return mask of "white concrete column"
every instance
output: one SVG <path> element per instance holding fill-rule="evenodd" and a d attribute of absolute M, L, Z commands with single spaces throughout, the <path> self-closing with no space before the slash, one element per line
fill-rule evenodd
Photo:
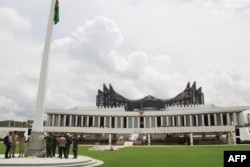
<path fill-rule="evenodd" d="M 124 117 L 120 117 L 120 128 L 124 128 Z"/>
<path fill-rule="evenodd" d="M 225 124 L 223 122 L 223 115 L 224 114 L 220 113 L 220 118 L 221 122 L 220 125 L 221 125 Z"/>
<path fill-rule="evenodd" d="M 79 126 L 78 125 L 78 115 L 75 115 L 75 127 Z"/>
<path fill-rule="evenodd" d="M 206 125 L 204 123 L 204 114 L 200 115 L 202 116 L 202 126 Z"/>
<path fill-rule="evenodd" d="M 157 117 L 155 116 L 154 115 L 155 123 L 154 127 L 157 127 Z"/>
<path fill-rule="evenodd" d="M 186 128 L 187 124 L 187 119 L 185 114 L 184 116 L 184 125 Z"/>
<path fill-rule="evenodd" d="M 146 118 L 147 117 L 143 117 L 143 120 L 144 126 L 142 127 L 146 128 L 147 127 Z"/>
<path fill-rule="evenodd" d="M 161 116 L 161 126 L 163 126 L 163 116 Z"/>
<path fill-rule="evenodd" d="M 109 134 L 109 146 L 111 146 L 112 142 L 112 136 L 113 135 Z"/>
<path fill-rule="evenodd" d="M 207 114 L 208 120 L 208 126 L 211 126 L 211 123 L 210 114 Z"/>
<path fill-rule="evenodd" d="M 132 128 L 134 128 L 134 117 L 132 117 Z"/>
<path fill-rule="evenodd" d="M 81 116 L 81 125 L 79 126 L 83 127 L 83 124 L 84 116 Z"/>
<path fill-rule="evenodd" d="M 241 113 L 237 113 L 237 117 L 238 121 L 237 121 L 239 126 L 244 126 L 245 124 L 244 119 L 245 118 L 241 116 Z"/>
<path fill-rule="evenodd" d="M 175 126 L 175 116 L 172 116 L 172 126 Z"/>
<path fill-rule="evenodd" d="M 70 115 L 69 118 L 69 125 L 71 128 L 72 124 L 72 115 Z"/>
<path fill-rule="evenodd" d="M 189 126 L 193 126 L 193 115 L 189 115 L 189 123 L 190 121 Z"/>
<path fill-rule="evenodd" d="M 126 117 L 126 127 L 129 128 L 129 117 Z"/>
<path fill-rule="evenodd" d="M 152 128 L 152 117 L 149 117 L 149 128 Z"/>
<path fill-rule="evenodd" d="M 148 145 L 150 146 L 151 145 L 151 141 L 150 134 L 148 134 Z"/>
<path fill-rule="evenodd" d="M 106 116 L 104 116 L 104 127 L 107 127 L 106 122 Z"/>
<path fill-rule="evenodd" d="M 140 117 L 137 117 L 137 128 L 140 128 Z"/>
<path fill-rule="evenodd" d="M 100 124 L 101 120 L 100 122 L 101 118 L 100 116 L 97 116 L 97 127 L 100 127 Z"/>
<path fill-rule="evenodd" d="M 179 126 L 181 126 L 181 116 L 178 115 L 177 117 L 178 125 Z"/>
<path fill-rule="evenodd" d="M 193 146 L 193 133 L 190 133 L 190 145 Z"/>
<path fill-rule="evenodd" d="M 235 125 L 238 125 L 237 117 L 235 111 L 233 114 L 233 121 Z"/>
<path fill-rule="evenodd" d="M 169 126 L 169 116 L 166 116 L 166 125 Z"/>
<path fill-rule="evenodd" d="M 95 127 L 96 126 L 95 121 L 96 116 L 92 116 L 92 126 Z"/>
<path fill-rule="evenodd" d="M 230 117 L 229 113 L 226 113 L 227 123 L 227 125 L 231 125 Z"/>
<path fill-rule="evenodd" d="M 214 125 L 217 126 L 217 116 L 215 112 L 214 117 Z"/>
<path fill-rule="evenodd" d="M 86 127 L 89 127 L 89 116 L 86 116 Z"/>
<path fill-rule="evenodd" d="M 118 120 L 116 116 L 114 120 L 115 122 L 115 128 L 118 128 Z"/>

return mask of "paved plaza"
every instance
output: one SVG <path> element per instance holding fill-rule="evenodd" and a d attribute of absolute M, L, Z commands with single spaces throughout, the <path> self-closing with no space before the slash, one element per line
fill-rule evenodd
<path fill-rule="evenodd" d="M 50 158 L 46 158 L 26 157 L 19 157 L 6 159 L 4 158 L 4 154 L 0 154 L 0 166 L 2 166 L 7 167 L 5 166 L 12 167 L 21 167 L 34 166 L 47 167 L 51 166 L 55 167 L 59 166 L 70 167 L 76 166 L 83 167 L 88 167 L 99 166 L 103 164 L 105 162 L 85 156 L 78 156 L 78 158 L 74 160 L 72 155 L 67 159 L 63 158 L 61 159 L 57 157 Z"/>

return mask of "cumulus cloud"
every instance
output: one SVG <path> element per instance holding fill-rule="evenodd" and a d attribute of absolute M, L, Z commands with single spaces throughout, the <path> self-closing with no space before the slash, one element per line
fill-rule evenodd
<path fill-rule="evenodd" d="M 224 106 L 247 105 L 250 100 L 247 94 L 250 90 L 249 65 L 248 65 L 250 42 L 248 11 L 249 2 L 242 0 L 238 1 L 224 0 L 215 1 L 211 0 L 203 2 L 194 0 L 186 1 L 181 0 L 172 2 L 166 1 L 153 2 L 146 0 L 142 2 L 139 1 L 135 3 L 131 1 L 117 2 L 112 0 L 113 9 L 107 2 L 98 1 L 98 6 L 96 1 L 87 2 L 79 2 L 77 6 L 69 1 L 65 1 L 61 5 L 63 12 L 61 21 L 54 27 L 53 38 L 51 45 L 46 108 L 71 108 L 75 106 L 94 106 L 97 90 L 102 88 L 102 84 L 112 84 L 116 91 L 128 98 L 133 99 L 141 98 L 149 94 L 161 98 L 170 98 L 184 90 L 188 81 L 196 81 L 198 87 L 201 86 L 205 95 L 205 102 Z M 36 20 L 28 20 L 33 18 L 28 11 L 20 12 L 12 8 L 0 7 L 0 20 L 1 24 L 0 31 L 0 48 L 1 52 L 0 71 L 0 82 L 1 114 L 6 111 L 10 112 L 9 116 L 20 116 L 22 111 L 33 111 L 36 99 L 42 51 L 43 46 L 42 39 L 38 39 L 45 30 L 36 34 L 38 30 L 42 29 Z M 77 18 L 75 12 L 66 12 L 71 9 L 79 8 L 85 6 L 84 14 L 79 10 L 81 17 Z M 68 22 L 66 18 L 74 18 Z M 30 6 L 37 4 L 32 2 Z M 29 13 L 24 16 L 20 14 Z"/>
<path fill-rule="evenodd" d="M 0 29 L 2 30 L 9 31 L 26 31 L 30 30 L 30 22 L 24 17 L 20 15 L 17 11 L 12 8 L 2 7 L 0 7 L 0 20 L 2 25 Z"/>
<path fill-rule="evenodd" d="M 249 77 L 246 73 L 236 66 L 234 65 L 228 67 L 221 65 L 215 64 L 211 64 L 207 70 L 206 74 L 202 77 L 201 82 L 202 85 L 204 85 L 203 87 L 206 92 L 206 98 L 208 103 L 216 103 L 217 100 L 220 103 L 217 105 L 228 106 L 232 106 L 236 104 L 239 105 L 247 105 L 250 99 L 248 95 L 249 90 L 250 92 L 250 87 Z M 210 83 L 211 84 L 206 84 L 206 83 Z"/>
<path fill-rule="evenodd" d="M 96 50 L 97 49 L 105 50 L 109 51 L 110 49 L 114 49 L 123 41 L 123 37 L 116 23 L 112 20 L 106 17 L 100 16 L 96 16 L 93 20 L 89 20 L 85 22 L 84 26 L 79 26 L 73 34 L 78 40 L 83 42 L 89 46 L 94 46 Z"/>
<path fill-rule="evenodd" d="M 18 120 L 22 120 L 24 118 L 19 118 L 16 114 L 21 111 L 24 111 L 25 108 L 22 106 L 18 105 L 15 101 L 16 100 L 10 99 L 4 96 L 0 96 L 0 106 L 1 116 L 1 120 L 10 120 L 8 119 L 16 120 L 14 119 Z"/>
<path fill-rule="evenodd" d="M 28 49 L 26 45 L 30 43 L 25 36 L 31 29 L 31 25 L 28 19 L 20 15 L 15 9 L 11 8 L 4 7 L 0 7 L 0 20 L 1 24 L 0 31 L 0 48 L 1 52 L 0 71 L 0 77 L 2 78 L 0 81 L 0 107 L 1 119 L 19 119 L 23 119 L 25 116 L 21 114 L 19 118 L 16 114 L 20 112 L 26 111 L 30 111 L 33 106 L 32 102 L 34 101 L 36 89 L 36 85 L 38 70 L 36 67 L 36 62 L 34 54 L 34 45 L 30 45 Z M 28 60 L 34 62 L 25 62 Z M 34 56 L 30 58 L 29 60 L 29 56 Z"/>
<path fill-rule="evenodd" d="M 226 16 L 230 16 L 236 14 L 246 13 L 250 13 L 250 4 L 249 0 L 236 0 L 238 1 L 232 0 L 208 0 L 210 1 L 206 1 L 204 4 L 205 7 L 211 10 L 212 13 L 217 14 L 222 14 Z"/>

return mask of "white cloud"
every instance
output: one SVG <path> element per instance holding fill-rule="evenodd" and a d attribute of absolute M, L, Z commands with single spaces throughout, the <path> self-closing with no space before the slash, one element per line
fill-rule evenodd
<path fill-rule="evenodd" d="M 207 72 L 201 79 L 201 83 L 205 89 L 202 90 L 206 91 L 205 96 L 207 100 L 207 102 L 212 102 L 216 104 L 217 100 L 219 102 L 217 105 L 229 106 L 240 105 L 245 105 L 249 103 L 250 99 L 248 93 L 250 90 L 250 79 L 248 74 L 240 69 L 238 66 L 233 65 L 229 67 L 226 67 L 222 65 L 215 64 L 211 64 L 207 71 Z"/>
<path fill-rule="evenodd" d="M 18 13 L 17 13 L 15 9 L 12 8 L 0 7 L 0 20 L 2 25 L 0 29 L 2 30 L 9 31 L 26 31 L 30 30 L 30 23 L 27 19 L 23 17 Z"/>
<path fill-rule="evenodd" d="M 12 99 L 7 98 L 3 96 L 0 96 L 0 106 L 1 120 L 22 120 L 24 116 L 19 116 L 15 115 L 19 113 L 17 112 L 24 111 L 24 107 L 20 106 Z"/>
<path fill-rule="evenodd" d="M 152 1 L 148 0 L 135 2 L 130 0 L 121 2 L 96 0 L 87 2 L 73 0 L 60 2 L 61 16 L 60 21 L 54 28 L 51 49 L 48 79 L 48 90 L 46 107 L 69 108 L 76 106 L 84 106 L 95 105 L 95 98 L 98 89 L 102 89 L 102 85 L 111 83 L 117 92 L 131 99 L 141 98 L 149 94 L 161 98 L 170 98 L 184 90 L 188 81 L 197 81 L 197 87 L 201 86 L 205 95 L 205 102 L 223 106 L 248 105 L 250 100 L 248 94 L 250 90 L 249 66 L 250 42 L 249 1 L 218 0 L 200 1 L 195 0 L 185 1 Z M 1 58 L 0 65 L 0 96 L 3 100 L 1 104 L 1 114 L 8 110 L 18 117 L 22 110 L 33 111 L 35 105 L 43 44 L 46 27 L 45 15 L 47 16 L 49 1 L 38 0 L 34 2 L 30 2 L 28 7 L 24 5 L 23 0 L 14 3 L 9 1 L 0 1 L 0 6 L 14 6 L 12 7 L 0 7 L 0 54 Z M 34 14 L 34 10 L 40 11 L 36 13 L 42 20 L 38 21 Z"/>
<path fill-rule="evenodd" d="M 96 16 L 93 20 L 89 20 L 85 22 L 84 26 L 80 27 L 77 27 L 76 31 L 73 34 L 77 39 L 92 46 L 94 45 L 96 49 L 108 50 L 116 48 L 122 41 L 123 37 L 116 23 L 112 20 L 106 17 L 102 16 Z"/>
<path fill-rule="evenodd" d="M 211 10 L 212 13 L 217 14 L 221 14 L 225 16 L 231 16 L 235 14 L 246 13 L 250 13 L 250 1 L 248 0 L 236 0 L 238 1 L 232 0 L 209 0 L 204 3 L 204 6 Z"/>
<path fill-rule="evenodd" d="M 11 99 L 9 99 L 3 96 L 0 96 L 0 108 L 6 110 L 20 110 L 24 108 L 21 107 Z"/>

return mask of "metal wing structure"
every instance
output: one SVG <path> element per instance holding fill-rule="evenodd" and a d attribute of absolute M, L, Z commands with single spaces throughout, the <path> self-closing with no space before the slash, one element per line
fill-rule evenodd
<path fill-rule="evenodd" d="M 200 86 L 197 90 L 196 87 L 196 83 L 195 81 L 191 87 L 190 88 L 190 84 L 188 81 L 186 88 L 180 93 L 174 97 L 173 98 L 165 99 L 156 98 L 156 97 L 150 95 L 146 96 L 143 98 L 135 100 L 132 100 L 124 97 L 115 91 L 111 84 L 109 84 L 109 89 L 104 83 L 102 92 L 99 88 L 96 98 L 96 105 L 97 107 L 108 108 L 120 107 L 124 106 L 126 111 L 143 110 L 160 110 L 165 109 L 166 106 L 185 105 L 205 104 L 204 103 L 204 95 L 202 91 L 202 88 Z"/>

